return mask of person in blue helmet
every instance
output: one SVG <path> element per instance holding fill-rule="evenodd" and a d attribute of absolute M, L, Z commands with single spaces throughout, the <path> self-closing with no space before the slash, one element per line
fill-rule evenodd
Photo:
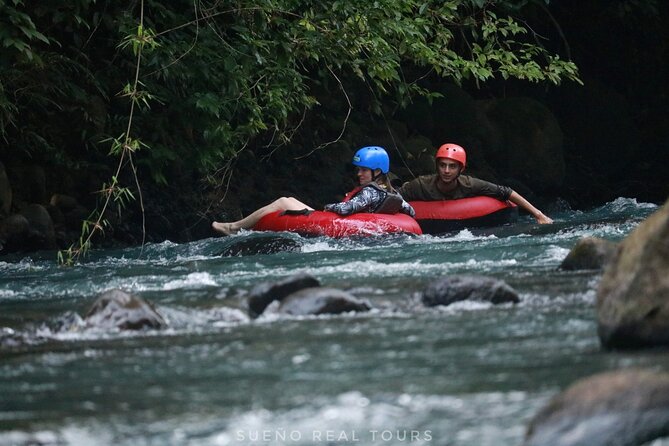
<path fill-rule="evenodd" d="M 336 213 L 340 215 L 348 215 L 361 212 L 394 214 L 400 212 L 414 217 L 415 213 L 413 209 L 393 188 L 387 176 L 389 169 L 389 158 L 387 152 L 380 146 L 368 146 L 360 149 L 355 153 L 352 162 L 356 169 L 359 185 L 347 194 L 342 202 L 325 205 L 324 210 Z M 282 197 L 239 220 L 234 222 L 213 222 L 212 227 L 216 232 L 225 235 L 230 235 L 236 233 L 240 230 L 253 228 L 261 218 L 270 213 L 278 211 L 285 211 L 314 210 L 294 197 Z"/>

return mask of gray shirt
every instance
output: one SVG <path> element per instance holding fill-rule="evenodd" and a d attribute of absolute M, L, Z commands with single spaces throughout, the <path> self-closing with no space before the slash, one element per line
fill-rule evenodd
<path fill-rule="evenodd" d="M 398 191 L 406 201 L 435 201 L 465 198 L 477 196 L 489 196 L 504 201 L 508 200 L 513 190 L 506 186 L 499 185 L 465 175 L 460 175 L 457 179 L 457 186 L 452 190 L 445 193 L 438 189 L 437 185 L 438 177 L 437 173 L 429 175 L 424 175 L 403 184 Z"/>

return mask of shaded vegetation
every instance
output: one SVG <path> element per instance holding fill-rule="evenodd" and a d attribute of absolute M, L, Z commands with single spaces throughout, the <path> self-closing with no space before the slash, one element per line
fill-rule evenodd
<path fill-rule="evenodd" d="M 159 46 L 144 58 L 140 78 L 144 90 L 156 98 L 137 120 L 142 140 L 151 148 L 142 157 L 156 181 L 166 181 L 167 168 L 176 163 L 211 172 L 242 150 L 260 142 L 275 147 L 286 143 L 323 92 L 354 95 L 359 89 L 371 92 L 370 108 L 380 112 L 380 98 L 389 98 L 401 107 L 415 94 L 429 94 L 417 81 L 430 73 L 458 82 L 469 79 L 485 81 L 493 76 L 557 82 L 563 77 L 576 78 L 576 67 L 535 44 L 529 30 L 509 15 L 515 2 L 449 1 L 436 4 L 418 1 L 335 2 L 303 1 L 167 2 L 147 0 L 145 4 L 145 28 L 154 31 Z M 77 167 L 98 161 L 109 149 L 99 141 L 122 134 L 127 114 L 121 89 L 132 77 L 134 58 L 118 44 L 137 27 L 138 3 L 85 0 L 48 2 L 10 0 L 1 7 L 3 58 L 0 79 L 0 133 L 17 155 Z"/>
<path fill-rule="evenodd" d="M 131 2 L 83 0 L 46 2 L 9 0 L 0 3 L 0 40 L 3 50 L 0 62 L 0 132 L 3 162 L 9 166 L 26 162 L 51 166 L 48 173 L 63 183 L 61 192 L 73 194 L 93 206 L 96 192 L 113 174 L 109 139 L 125 135 L 129 113 L 127 85 L 132 81 L 137 58 L 121 43 L 137 35 L 140 7 L 144 8 L 144 31 L 155 36 L 156 46 L 145 53 L 140 65 L 139 90 L 134 93 L 142 107 L 132 126 L 143 145 L 136 157 L 142 187 L 147 189 L 149 212 L 158 217 L 179 213 L 181 195 L 189 194 L 190 212 L 211 215 L 206 206 L 232 187 L 231 208 L 238 206 L 237 196 L 251 208 L 273 194 L 296 192 L 287 182 L 265 176 L 305 176 L 310 182 L 318 178 L 317 171 L 348 156 L 347 148 L 364 142 L 347 135 L 363 135 L 369 122 L 394 116 L 419 96 L 437 100 L 442 82 L 459 84 L 483 97 L 522 91 L 552 102 L 565 128 L 567 145 L 583 144 L 573 139 L 566 104 L 544 93 L 535 94 L 527 85 L 553 85 L 579 76 L 571 59 L 587 67 L 594 66 L 584 50 L 591 42 L 579 35 L 595 16 L 605 18 L 596 36 L 608 38 L 610 26 L 642 27 L 653 23 L 653 16 L 666 14 L 657 2 L 618 1 L 565 4 L 543 1 L 451 1 L 383 0 L 368 2 L 290 0 L 169 2 L 150 0 Z M 640 52 L 628 54 L 646 74 L 659 76 L 667 68 L 660 57 L 667 51 L 644 42 Z M 575 81 L 556 95 L 583 94 Z M 634 73 L 617 71 L 619 90 L 629 89 L 623 81 Z M 127 173 L 117 180 L 137 191 Z M 589 70 L 587 82 L 616 70 L 599 73 Z M 325 190 L 329 195 L 342 185 L 338 183 Z M 174 198 L 175 203 L 156 203 L 166 197 Z M 657 62 L 657 73 L 646 72 Z M 205 198 L 194 204 L 192 197 Z M 113 224 L 124 226 L 123 218 Z M 641 39 L 645 33 L 631 33 Z"/>

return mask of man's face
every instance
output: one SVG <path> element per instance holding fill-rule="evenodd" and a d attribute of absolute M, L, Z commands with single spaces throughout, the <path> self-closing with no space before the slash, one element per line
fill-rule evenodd
<path fill-rule="evenodd" d="M 441 181 L 445 183 L 449 183 L 455 180 L 461 172 L 462 166 L 459 162 L 450 159 L 442 158 L 437 158 L 437 173 Z"/>

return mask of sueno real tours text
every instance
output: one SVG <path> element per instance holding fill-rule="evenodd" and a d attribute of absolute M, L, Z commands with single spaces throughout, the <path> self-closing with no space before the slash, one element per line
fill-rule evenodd
<path fill-rule="evenodd" d="M 267 430 L 237 430 L 235 433 L 235 440 L 241 442 L 250 442 L 260 444 L 281 441 L 286 443 L 307 441 L 328 443 L 332 442 L 349 443 L 368 441 L 407 442 L 431 442 L 433 433 L 429 430 L 405 430 L 399 429 L 389 430 L 317 430 L 309 431 L 278 429 L 269 429 Z"/>

